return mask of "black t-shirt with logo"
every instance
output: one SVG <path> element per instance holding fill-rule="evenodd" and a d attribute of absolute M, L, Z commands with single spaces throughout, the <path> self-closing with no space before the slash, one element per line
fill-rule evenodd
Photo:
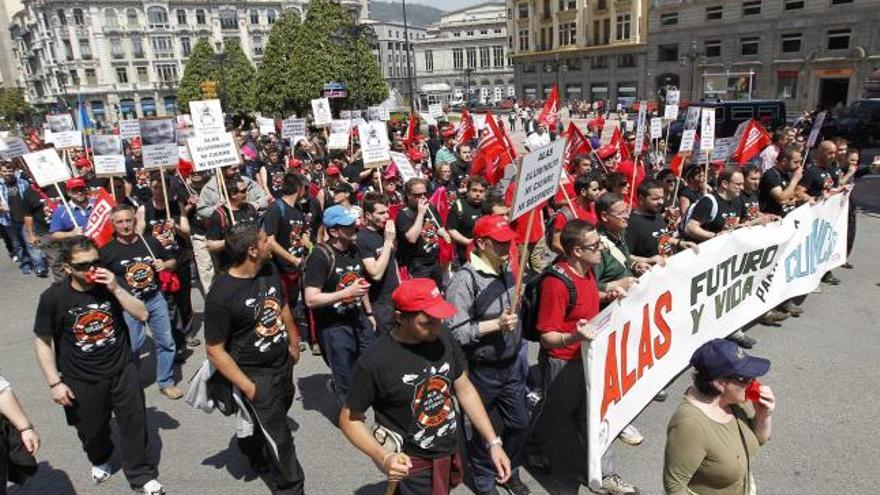
<path fill-rule="evenodd" d="M 794 206 L 783 205 L 776 201 L 770 192 L 777 187 L 781 187 L 784 190 L 791 181 L 791 177 L 789 173 L 781 171 L 774 167 L 767 170 L 762 176 L 759 185 L 759 191 L 758 198 L 762 212 L 783 216 L 794 209 Z"/>
<path fill-rule="evenodd" d="M 695 205 L 690 220 L 696 220 L 703 229 L 714 233 L 718 233 L 724 230 L 732 230 L 738 226 L 741 218 L 743 218 L 744 214 L 742 201 L 739 197 L 727 200 L 723 198 L 714 191 L 712 194 L 717 205 L 716 215 L 712 216 L 712 199 L 707 196 L 700 199 Z"/>
<path fill-rule="evenodd" d="M 308 253 L 308 248 L 301 237 L 309 232 L 305 217 L 298 207 L 291 207 L 282 199 L 277 199 L 267 210 L 263 217 L 263 229 L 267 234 L 273 236 L 278 244 L 295 257 L 305 257 Z M 297 270 L 297 268 L 280 259 L 275 259 L 276 265 L 282 270 L 288 272 Z"/>
<path fill-rule="evenodd" d="M 205 337 L 208 344 L 226 343 L 226 348 L 238 365 L 244 370 L 259 368 L 280 369 L 288 364 L 288 330 L 281 317 L 285 302 L 281 282 L 272 264 L 266 264 L 255 278 L 238 278 L 226 273 L 219 275 L 213 283 L 205 301 Z"/>
<path fill-rule="evenodd" d="M 743 204 L 743 209 L 744 215 L 742 219 L 745 222 L 749 222 L 759 217 L 760 211 L 759 200 L 755 192 L 750 193 L 742 190 L 740 197 Z"/>
<path fill-rule="evenodd" d="M 132 195 L 142 204 L 150 201 L 152 193 L 150 185 L 150 171 L 144 168 L 141 160 L 137 160 L 130 158 L 126 160 L 126 181 L 132 186 Z"/>
<path fill-rule="evenodd" d="M 233 211 L 231 216 L 229 208 L 225 205 L 218 206 L 208 219 L 206 223 L 206 239 L 211 240 L 224 240 L 226 232 L 232 225 L 231 218 L 234 218 L 236 224 L 243 222 L 257 222 L 259 219 L 259 215 L 256 209 L 250 203 L 245 203 L 238 209 Z M 219 258 L 220 268 L 223 272 L 230 267 L 232 262 L 225 250 L 220 253 Z"/>
<path fill-rule="evenodd" d="M 118 375 L 132 358 L 127 327 L 123 317 L 123 309 L 115 297 L 103 286 L 97 286 L 84 293 L 72 288 L 68 279 L 49 288 L 40 297 L 34 323 L 34 333 L 39 336 L 49 336 L 53 338 L 58 369 L 64 376 L 83 381 L 94 381 Z"/>
<path fill-rule="evenodd" d="M 114 238 L 100 250 L 100 259 L 103 266 L 115 274 L 118 282 L 128 291 L 141 300 L 146 301 L 153 297 L 159 290 L 159 281 L 158 276 L 153 266 L 154 256 L 164 261 L 173 258 L 158 241 L 151 237 L 143 237 L 130 244 L 125 244 Z"/>
<path fill-rule="evenodd" d="M 365 412 L 372 407 L 379 424 L 401 435 L 404 440 L 403 452 L 423 458 L 436 458 L 449 455 L 457 451 L 461 419 L 454 403 L 454 383 L 466 370 L 467 362 L 460 347 L 447 332 L 441 332 L 436 340 L 415 344 L 405 344 L 396 340 L 389 334 L 382 335 L 356 363 L 346 404 L 353 411 Z"/>
<path fill-rule="evenodd" d="M 670 242 L 673 232 L 669 230 L 667 224 L 662 215 L 635 211 L 630 215 L 629 224 L 626 230 L 625 239 L 633 255 L 643 257 L 652 257 L 659 254 L 672 255 L 673 251 Z"/>
<path fill-rule="evenodd" d="M 480 206 L 475 206 L 463 199 L 459 199 L 454 202 L 447 217 L 446 226 L 447 230 L 454 229 L 465 237 L 472 238 L 475 224 L 482 214 Z M 456 250 L 459 260 L 466 263 L 467 259 L 466 254 L 467 250 L 467 246 L 456 245 Z"/>
<path fill-rule="evenodd" d="M 262 168 L 266 170 L 267 184 L 270 194 L 277 199 L 282 196 L 281 188 L 283 183 L 283 179 L 287 168 L 282 163 L 277 163 L 265 162 Z"/>
<path fill-rule="evenodd" d="M 809 195 L 814 198 L 821 198 L 824 192 L 830 190 L 836 186 L 839 179 L 831 166 L 827 169 L 814 165 L 805 169 L 800 185 L 804 187 Z"/>
<path fill-rule="evenodd" d="M 26 193 L 24 202 L 25 216 L 33 217 L 33 229 L 35 234 L 40 235 L 48 234 L 49 222 L 55 207 L 60 204 L 60 200 L 56 199 L 50 201 L 48 195 L 45 199 L 32 189 Z"/>
<path fill-rule="evenodd" d="M 396 229 L 398 241 L 398 260 L 401 265 L 411 267 L 430 267 L 438 264 L 439 242 L 440 237 L 438 231 L 440 227 L 433 219 L 440 218 L 434 206 L 429 206 L 430 213 L 426 212 L 423 218 L 422 229 L 415 243 L 409 242 L 404 234 L 414 225 L 418 210 L 410 207 L 403 208 L 399 213 L 396 220 Z"/>
<path fill-rule="evenodd" d="M 181 264 L 191 259 L 191 251 L 189 242 L 175 231 L 174 223 L 180 223 L 181 212 L 179 204 L 175 202 L 168 203 L 171 213 L 171 221 L 167 221 L 167 216 L 163 205 L 161 209 L 154 206 L 153 201 L 148 201 L 144 206 L 144 220 L 146 225 L 145 234 L 157 240 L 169 254 Z"/>
<path fill-rule="evenodd" d="M 320 248 L 316 247 L 307 259 L 303 277 L 305 287 L 318 287 L 325 293 L 336 292 L 354 283 L 360 278 L 368 278 L 356 246 L 352 245 L 344 251 L 339 251 L 326 244 Z M 335 324 L 351 322 L 357 320 L 362 309 L 362 303 L 360 298 L 353 298 L 340 301 L 314 310 L 315 322 L 318 328 L 326 328 Z M 333 260 L 329 259 L 323 250 L 331 250 L 333 254 Z M 331 264 L 333 268 L 331 273 Z"/>
<path fill-rule="evenodd" d="M 370 301 L 379 301 L 390 302 L 392 292 L 399 284 L 398 275 L 395 273 L 397 269 L 397 263 L 395 257 L 395 253 L 392 247 L 389 261 L 381 280 L 377 281 L 371 280 L 371 285 L 369 293 Z M 384 247 L 384 234 L 365 228 L 357 234 L 356 244 L 359 255 L 362 259 L 371 258 L 378 259 L 382 254 Z"/>
<path fill-rule="evenodd" d="M 24 222 L 25 208 L 25 200 L 24 196 L 18 187 L 18 181 L 16 180 L 11 184 L 7 184 L 7 206 L 9 210 L 9 214 L 12 221 L 20 223 Z M 25 189 L 25 194 L 28 192 Z"/>

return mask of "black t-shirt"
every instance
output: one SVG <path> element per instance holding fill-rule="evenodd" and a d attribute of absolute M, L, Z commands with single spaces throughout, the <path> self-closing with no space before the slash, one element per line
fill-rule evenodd
<path fill-rule="evenodd" d="M 643 257 L 652 257 L 659 254 L 670 255 L 674 253 L 669 242 L 673 234 L 669 229 L 662 215 L 635 211 L 630 215 L 629 224 L 626 230 L 625 239 L 633 255 Z"/>
<path fill-rule="evenodd" d="M 364 172 L 364 164 L 362 160 L 358 159 L 350 163 L 342 169 L 341 174 L 347 179 L 350 184 L 357 184 L 362 181 L 360 179 L 360 174 Z"/>
<path fill-rule="evenodd" d="M 118 281 L 124 288 L 138 298 L 145 301 L 153 297 L 159 289 L 159 283 L 158 276 L 153 266 L 154 256 L 162 260 L 167 260 L 173 258 L 158 241 L 151 237 L 143 237 L 143 242 L 140 238 L 131 244 L 125 244 L 114 238 L 100 250 L 100 259 L 103 266 L 115 274 Z M 144 243 L 145 242 L 149 245 L 149 249 Z"/>
<path fill-rule="evenodd" d="M 226 343 L 226 348 L 238 365 L 244 370 L 258 368 L 280 369 L 288 364 L 288 330 L 281 317 L 282 312 L 286 304 L 280 279 L 272 264 L 266 264 L 255 278 L 238 278 L 226 273 L 219 275 L 213 283 L 205 301 L 205 337 L 208 344 Z"/>
<path fill-rule="evenodd" d="M 433 219 L 439 219 L 439 215 L 433 206 L 429 206 L 431 213 L 425 213 L 421 232 L 415 243 L 407 241 L 405 234 L 414 225 L 418 210 L 408 207 L 403 208 L 399 213 L 396 220 L 396 229 L 398 241 L 398 260 L 401 265 L 412 267 L 429 267 L 438 264 L 439 240 L 438 231 L 440 227 Z"/>
<path fill-rule="evenodd" d="M 733 230 L 739 223 L 744 214 L 742 200 L 738 197 L 731 200 L 726 200 L 715 192 L 711 192 L 711 198 L 707 195 L 702 198 L 695 204 L 690 219 L 698 222 L 703 229 L 717 234 L 723 230 Z M 718 208 L 713 217 L 712 215 L 713 206 L 712 199 L 713 197 Z"/>
<path fill-rule="evenodd" d="M 791 178 L 787 172 L 783 172 L 774 167 L 769 169 L 763 174 L 759 184 L 759 192 L 758 196 L 760 205 L 762 211 L 771 214 L 783 216 L 795 208 L 788 205 L 783 206 L 773 198 L 771 191 L 777 187 L 784 189 L 788 186 Z"/>
<path fill-rule="evenodd" d="M 437 458 L 457 452 L 460 421 L 454 402 L 454 383 L 466 370 L 467 363 L 462 350 L 447 332 L 441 332 L 436 340 L 413 345 L 400 343 L 389 334 L 382 335 L 356 363 L 346 404 L 352 411 L 365 412 L 372 407 L 378 424 L 402 435 L 404 441 L 403 452 L 423 458 Z"/>
<path fill-rule="evenodd" d="M 299 208 L 290 206 L 282 199 L 277 199 L 267 210 L 263 217 L 263 230 L 269 235 L 273 236 L 278 244 L 295 257 L 303 257 L 308 254 L 308 249 L 303 240 L 303 235 L 308 233 L 308 227 L 305 217 Z M 288 272 L 297 270 L 297 268 L 280 259 L 275 259 L 276 265 L 282 270 Z"/>
<path fill-rule="evenodd" d="M 172 258 L 180 259 L 179 258 L 185 246 L 181 243 L 182 239 L 175 231 L 174 226 L 175 221 L 179 223 L 181 212 L 178 204 L 174 202 L 169 203 L 172 221 L 168 221 L 165 211 L 164 205 L 160 208 L 155 207 L 152 201 L 148 201 L 144 205 L 144 220 L 146 225 L 145 234 L 153 238 L 159 242 Z"/>
<path fill-rule="evenodd" d="M 144 168 L 141 161 L 130 158 L 126 161 L 126 181 L 132 186 L 132 194 L 139 203 L 145 203 L 150 201 L 152 194 L 150 184 L 150 171 Z"/>
<path fill-rule="evenodd" d="M 400 284 L 396 272 L 397 266 L 393 247 L 389 261 L 381 280 L 377 281 L 371 280 L 371 285 L 369 293 L 370 302 L 380 300 L 389 303 L 393 290 Z M 359 255 L 362 259 L 371 258 L 378 259 L 381 255 L 384 248 L 384 234 L 366 228 L 362 228 L 357 236 L 356 243 Z"/>
<path fill-rule="evenodd" d="M 267 180 L 267 184 L 270 194 L 277 199 L 282 196 L 281 188 L 283 183 L 283 179 L 286 171 L 286 167 L 283 164 L 267 162 L 260 168 L 266 169 Z"/>
<path fill-rule="evenodd" d="M 837 178 L 832 167 L 825 169 L 815 165 L 805 169 L 800 185 L 804 187 L 809 195 L 814 198 L 821 198 L 824 192 L 830 190 L 837 185 Z"/>
<path fill-rule="evenodd" d="M 71 288 L 69 280 L 65 279 L 62 283 L 51 285 L 40 297 L 34 323 L 34 333 L 39 336 L 49 336 L 53 338 L 58 369 L 64 376 L 83 381 L 93 381 L 118 375 L 132 358 L 127 327 L 123 317 L 123 309 L 114 296 L 103 286 L 96 286 L 87 292 L 81 292 Z"/>
<path fill-rule="evenodd" d="M 750 193 L 742 190 L 740 197 L 743 204 L 743 209 L 744 215 L 742 219 L 745 222 L 749 222 L 756 219 L 760 214 L 760 210 L 758 197 L 754 192 Z"/>
<path fill-rule="evenodd" d="M 323 293 L 329 293 L 336 292 L 354 283 L 360 278 L 368 278 L 355 245 L 350 246 L 346 251 L 339 251 L 325 244 L 323 248 L 315 247 L 306 262 L 304 273 L 304 287 L 319 287 Z M 362 303 L 360 298 L 339 301 L 329 306 L 314 309 L 315 321 L 318 328 L 325 328 L 339 323 L 350 322 L 358 317 L 362 307 Z M 333 254 L 333 260 L 328 259 L 323 249 L 331 250 Z M 331 274 L 331 264 L 333 269 Z"/>
<path fill-rule="evenodd" d="M 679 197 L 684 197 L 690 200 L 691 204 L 695 203 L 697 201 L 701 198 L 702 194 L 699 192 L 686 186 L 679 189 Z"/>
<path fill-rule="evenodd" d="M 25 215 L 33 217 L 33 229 L 36 235 L 42 235 L 48 233 L 49 220 L 52 214 L 52 210 L 49 206 L 49 202 L 45 199 L 41 198 L 32 188 L 26 193 L 24 203 Z"/>
<path fill-rule="evenodd" d="M 20 223 L 24 222 L 25 208 L 25 199 L 18 187 L 18 181 L 16 180 L 11 184 L 7 184 L 7 206 L 9 209 L 9 213 L 12 221 Z M 25 189 L 25 194 L 28 192 Z"/>
<path fill-rule="evenodd" d="M 244 203 L 239 209 L 235 210 L 231 216 L 229 208 L 225 204 L 218 206 L 208 219 L 206 223 L 206 240 L 224 240 L 225 234 L 232 225 L 230 218 L 234 218 L 236 224 L 242 222 L 257 222 L 259 219 L 259 215 L 256 209 L 250 203 Z M 232 263 L 225 249 L 218 255 L 221 271 L 224 271 L 230 267 Z"/>
<path fill-rule="evenodd" d="M 453 229 L 466 237 L 473 238 L 473 230 L 476 222 L 482 214 L 480 206 L 475 206 L 463 199 L 458 199 L 453 204 L 447 217 L 446 224 L 447 231 Z M 459 260 L 463 262 L 467 261 L 466 255 L 467 247 L 456 244 L 456 249 Z"/>

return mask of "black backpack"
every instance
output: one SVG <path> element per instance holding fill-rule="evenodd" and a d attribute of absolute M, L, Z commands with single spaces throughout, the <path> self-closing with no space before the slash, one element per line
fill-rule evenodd
<path fill-rule="evenodd" d="M 568 290 L 568 301 L 564 315 L 568 316 L 574 308 L 577 296 L 574 282 L 560 265 L 553 263 L 543 271 L 526 282 L 519 316 L 522 326 L 522 335 L 524 339 L 534 342 L 540 342 L 540 334 L 536 327 L 538 320 L 540 297 L 540 285 L 544 278 L 548 276 L 556 277 L 563 282 Z"/>

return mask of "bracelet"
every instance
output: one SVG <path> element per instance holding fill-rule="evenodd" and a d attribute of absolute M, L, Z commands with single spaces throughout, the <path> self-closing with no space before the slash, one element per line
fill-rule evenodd
<path fill-rule="evenodd" d="M 23 433 L 30 430 L 34 430 L 34 428 L 32 424 L 28 424 L 25 428 L 19 429 L 19 433 Z"/>
<path fill-rule="evenodd" d="M 58 381 L 54 383 L 49 385 L 49 389 L 51 389 L 63 383 L 63 381 L 64 380 L 60 379 Z"/>
<path fill-rule="evenodd" d="M 501 446 L 503 446 L 503 442 L 500 436 L 496 436 L 492 441 L 487 442 L 487 448 L 490 448 L 496 445 Z"/>

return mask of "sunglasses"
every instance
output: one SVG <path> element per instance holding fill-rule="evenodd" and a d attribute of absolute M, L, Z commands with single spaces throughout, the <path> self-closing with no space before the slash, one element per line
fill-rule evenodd
<path fill-rule="evenodd" d="M 594 252 L 601 250 L 603 246 L 600 240 L 593 243 L 589 244 L 580 245 L 581 248 L 584 249 Z"/>
<path fill-rule="evenodd" d="M 421 193 L 410 193 L 411 196 L 416 197 L 425 197 L 427 196 L 427 192 L 423 192 Z"/>
<path fill-rule="evenodd" d="M 70 268 L 75 271 L 84 272 L 90 270 L 98 265 L 98 260 L 92 260 L 88 261 L 74 263 L 69 263 Z"/>

